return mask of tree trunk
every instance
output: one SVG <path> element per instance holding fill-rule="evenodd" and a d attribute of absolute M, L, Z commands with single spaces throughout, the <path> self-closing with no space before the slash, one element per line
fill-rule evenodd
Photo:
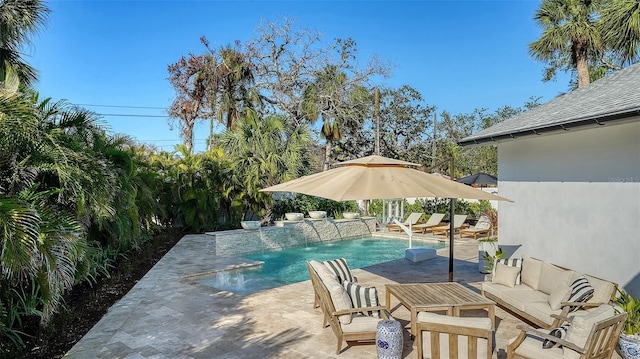
<path fill-rule="evenodd" d="M 192 151 L 193 143 L 193 130 L 195 122 L 195 119 L 185 119 L 185 122 L 182 131 L 183 136 L 184 144 L 190 152 L 194 152 Z"/>
<path fill-rule="evenodd" d="M 325 152 L 325 156 L 323 172 L 329 170 L 330 159 L 331 157 L 332 141 L 329 139 L 327 139 L 326 141 Z"/>
<path fill-rule="evenodd" d="M 589 71 L 587 59 L 587 54 L 586 47 L 581 44 L 575 44 L 574 48 L 576 59 L 576 64 L 578 76 L 578 88 L 580 88 L 589 85 L 590 81 Z"/>

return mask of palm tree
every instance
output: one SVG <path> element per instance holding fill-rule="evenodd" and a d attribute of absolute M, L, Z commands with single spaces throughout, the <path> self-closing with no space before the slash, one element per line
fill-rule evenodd
<path fill-rule="evenodd" d="M 370 99 L 369 92 L 364 87 L 355 85 L 350 82 L 346 73 L 340 72 L 337 66 L 331 65 L 325 67 L 316 77 L 315 81 L 304 90 L 302 108 L 308 121 L 312 123 L 321 118 L 323 122 L 320 134 L 326 141 L 325 148 L 324 171 L 329 169 L 333 144 L 342 138 L 345 126 L 358 126 L 369 106 L 367 104 Z"/>
<path fill-rule="evenodd" d="M 612 50 L 617 61 L 621 64 L 629 64 L 638 60 L 638 46 L 640 43 L 640 0 L 618 0 L 606 2 L 601 14 L 600 24 L 602 33 L 602 38 L 607 47 Z"/>
<path fill-rule="evenodd" d="M 260 189 L 300 177 L 309 167 L 310 160 L 308 150 L 311 139 L 307 125 L 296 126 L 287 122 L 283 116 L 271 116 L 261 120 L 256 120 L 252 118 L 244 118 L 239 121 L 237 131 L 227 131 L 223 134 L 218 142 L 223 155 L 227 157 L 227 161 L 232 167 L 232 171 L 228 177 L 229 197 L 236 198 L 238 202 L 242 204 L 242 220 L 253 214 L 261 216 L 264 221 L 269 221 L 271 217 L 272 198 L 270 193 L 259 192 Z"/>
<path fill-rule="evenodd" d="M 29 43 L 29 37 L 40 30 L 47 18 L 49 10 L 41 0 L 2 0 L 0 3 L 0 76 L 3 81 L 8 68 L 13 68 L 17 73 L 22 84 L 27 85 L 33 84 L 37 78 L 36 70 L 26 63 L 23 59 L 20 50 L 22 46 Z"/>
<path fill-rule="evenodd" d="M 255 89 L 251 87 L 255 81 L 250 67 L 243 54 L 236 49 L 227 46 L 220 49 L 219 53 L 220 57 L 220 61 L 216 70 L 216 76 L 219 80 L 219 87 L 218 92 L 220 96 L 218 103 L 218 118 L 220 122 L 225 124 L 227 130 L 233 130 L 240 116 L 246 116 L 248 112 L 254 111 L 255 107 L 259 102 L 259 98 Z"/>
<path fill-rule="evenodd" d="M 576 70 L 578 78 L 578 88 L 588 85 L 590 81 L 589 72 L 589 58 L 602 51 L 603 46 L 600 38 L 600 34 L 596 21 L 602 5 L 602 0 L 543 0 L 534 17 L 537 23 L 542 27 L 543 31 L 541 38 L 529 44 L 529 52 L 531 56 L 540 61 L 545 61 L 549 63 L 544 78 L 545 82 L 553 78 L 557 70 Z"/>

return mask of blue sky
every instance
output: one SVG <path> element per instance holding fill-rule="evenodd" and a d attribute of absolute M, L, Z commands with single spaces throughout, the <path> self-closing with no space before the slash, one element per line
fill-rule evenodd
<path fill-rule="evenodd" d="M 318 30 L 327 44 L 336 38 L 353 38 L 357 43 L 361 62 L 374 54 L 394 64 L 393 76 L 384 82 L 393 88 L 408 85 L 420 91 L 428 104 L 451 113 L 469 113 L 478 108 L 496 109 L 505 105 L 520 107 L 532 96 L 540 96 L 543 104 L 568 89 L 568 75 L 559 76 L 557 82 L 542 83 L 541 78 L 544 64 L 536 62 L 528 55 L 527 46 L 541 35 L 532 18 L 540 1 L 212 1 L 163 1 L 51 0 L 46 2 L 52 11 L 46 28 L 33 38 L 33 46 L 24 50 L 26 60 L 39 71 L 39 81 L 36 87 L 42 96 L 56 100 L 65 99 L 74 104 L 149 107 L 139 108 L 84 106 L 103 115 L 104 123 L 115 133 L 124 133 L 141 142 L 152 143 L 165 150 L 172 150 L 174 145 L 181 142 L 178 129 L 170 129 L 165 110 L 174 98 L 174 92 L 167 79 L 167 66 L 190 52 L 202 53 L 204 48 L 198 40 L 203 35 L 209 39 L 213 48 L 253 38 L 261 20 L 277 21 L 284 16 L 295 20 L 298 27 Z M 203 150 L 209 126 L 202 124 L 195 129 L 195 150 Z"/>

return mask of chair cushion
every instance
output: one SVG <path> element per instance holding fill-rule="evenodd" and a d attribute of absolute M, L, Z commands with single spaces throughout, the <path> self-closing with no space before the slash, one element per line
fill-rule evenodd
<path fill-rule="evenodd" d="M 525 339 L 518 347 L 515 352 L 527 358 L 544 359 L 563 359 L 564 352 L 562 348 L 557 348 L 543 349 L 542 347 L 543 339 L 534 335 L 528 334 Z M 515 339 L 515 337 L 508 341 L 510 345 Z"/>
<path fill-rule="evenodd" d="M 587 278 L 585 276 L 581 276 L 575 280 L 570 286 L 571 290 L 568 300 L 570 302 L 586 302 L 593 296 L 594 290 Z M 573 312 L 581 308 L 577 306 L 571 306 L 568 312 Z"/>
<path fill-rule="evenodd" d="M 495 273 L 492 280 L 493 283 L 500 284 L 513 288 L 516 284 L 517 277 L 520 275 L 520 268 L 516 267 L 508 266 L 502 263 L 496 263 L 496 268 Z"/>
<path fill-rule="evenodd" d="M 515 284 L 518 285 L 522 283 L 521 278 L 522 258 L 507 258 L 505 259 L 500 259 L 495 262 L 497 263 L 501 263 L 509 266 L 516 267 L 520 268 L 520 273 L 519 273 Z M 492 276 L 495 275 L 495 270 L 497 266 L 495 264 L 492 270 Z"/>
<path fill-rule="evenodd" d="M 547 294 L 550 294 L 558 284 L 569 284 L 574 273 L 573 271 L 560 268 L 552 264 L 545 262 L 543 262 L 541 269 L 538 287 L 538 291 L 539 290 Z"/>
<path fill-rule="evenodd" d="M 356 282 L 356 281 L 349 268 L 347 262 L 345 258 L 339 258 L 333 260 L 323 261 L 322 263 L 326 266 L 337 276 L 340 283 L 345 282 L 343 281 Z"/>
<path fill-rule="evenodd" d="M 310 260 L 309 263 L 311 267 L 315 270 L 318 275 L 319 278 L 324 282 L 326 282 L 330 280 L 338 280 L 337 276 L 331 271 L 326 266 L 319 262 L 314 260 Z"/>
<path fill-rule="evenodd" d="M 343 285 L 349 296 L 352 304 L 352 308 L 359 308 L 377 306 L 379 305 L 377 290 L 375 287 L 365 287 L 358 284 L 347 281 L 344 281 Z M 368 311 L 361 314 L 372 316 L 378 318 L 380 318 L 379 311 Z"/>
<path fill-rule="evenodd" d="M 348 294 L 344 288 L 339 282 L 337 277 L 325 266 L 322 263 L 312 260 L 308 262 L 316 272 L 328 291 L 336 311 L 352 308 L 351 300 Z M 350 324 L 352 315 L 350 314 L 338 316 L 339 321 L 343 324 Z"/>
<path fill-rule="evenodd" d="M 343 333 L 373 332 L 374 334 L 377 330 L 377 324 L 382 319 L 369 316 L 358 314 L 354 314 L 350 323 L 349 324 L 345 324 L 341 322 L 341 326 Z"/>
<path fill-rule="evenodd" d="M 535 290 L 539 289 L 538 285 L 539 283 L 542 266 L 542 261 L 524 255 L 523 259 L 521 275 L 522 277 L 522 283 L 527 285 Z"/>
<path fill-rule="evenodd" d="M 419 312 L 417 318 L 418 322 L 426 322 L 475 328 L 484 329 L 491 329 L 492 326 L 491 319 L 487 318 L 465 317 L 456 317 L 425 312 Z M 468 337 L 459 334 L 458 339 L 458 358 L 463 359 L 468 358 Z M 449 358 L 449 335 L 444 333 L 439 335 L 440 347 L 440 352 L 441 358 Z M 430 351 L 431 343 L 430 332 L 422 331 L 423 357 L 425 359 L 432 357 Z M 478 358 L 486 358 L 487 348 L 488 343 L 486 339 L 479 338 L 477 344 Z"/>
<path fill-rule="evenodd" d="M 614 316 L 615 314 L 613 306 L 606 304 L 600 306 L 593 311 L 585 315 L 579 316 L 575 316 L 567 333 L 567 341 L 574 343 L 580 347 L 584 346 L 593 326 L 598 322 L 605 320 Z"/>

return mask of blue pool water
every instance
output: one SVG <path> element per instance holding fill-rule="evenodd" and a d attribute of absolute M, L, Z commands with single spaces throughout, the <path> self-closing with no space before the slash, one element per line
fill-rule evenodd
<path fill-rule="evenodd" d="M 248 269 L 219 272 L 196 280 L 196 282 L 241 295 L 245 295 L 310 279 L 306 266 L 306 261 L 311 260 L 322 261 L 344 257 L 347 261 L 350 268 L 355 269 L 403 258 L 408 247 L 408 239 L 387 239 L 379 237 L 369 237 L 360 239 L 344 240 L 309 244 L 308 246 L 295 247 L 277 251 L 246 255 L 242 258 L 265 262 L 262 266 L 254 267 Z M 413 247 L 440 249 L 446 247 L 445 243 L 418 240 L 413 239 Z"/>

